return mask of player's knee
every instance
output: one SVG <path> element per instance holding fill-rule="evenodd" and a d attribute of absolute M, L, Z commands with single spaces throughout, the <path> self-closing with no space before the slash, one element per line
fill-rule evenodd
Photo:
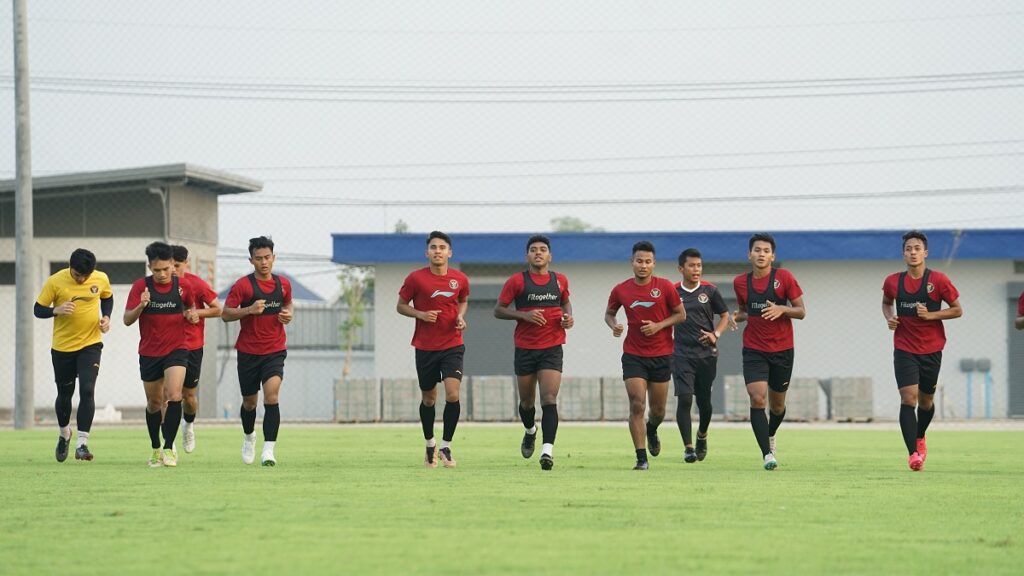
<path fill-rule="evenodd" d="M 542 406 L 547 405 L 551 405 L 556 404 L 557 400 L 557 394 L 541 394 L 541 402 Z"/>
<path fill-rule="evenodd" d="M 687 408 L 691 407 L 693 402 L 693 398 L 694 398 L 692 394 L 682 394 L 678 396 L 678 401 L 680 405 Z"/>
<path fill-rule="evenodd" d="M 162 397 L 160 398 L 153 398 L 147 399 L 147 411 L 150 413 L 154 413 L 162 410 L 163 406 L 163 401 Z"/>
<path fill-rule="evenodd" d="M 257 406 L 257 399 L 254 395 L 253 397 L 247 397 L 243 398 L 242 405 L 245 410 L 249 412 L 256 410 Z"/>
<path fill-rule="evenodd" d="M 644 400 L 630 400 L 630 413 L 634 416 L 638 415 L 642 416 L 644 414 L 646 407 Z"/>

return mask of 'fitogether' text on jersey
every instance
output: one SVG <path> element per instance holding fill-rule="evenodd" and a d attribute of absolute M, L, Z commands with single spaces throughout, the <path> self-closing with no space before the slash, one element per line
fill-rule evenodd
<path fill-rule="evenodd" d="M 164 284 L 157 284 L 150 275 L 136 280 L 131 287 L 126 304 L 126 310 L 134 309 L 140 304 L 143 291 L 148 289 L 150 296 L 150 303 L 142 312 L 138 320 L 140 333 L 138 352 L 140 356 L 155 357 L 162 357 L 178 349 L 185 349 L 185 334 L 188 323 L 183 314 L 184 310 L 192 306 L 194 297 L 188 284 L 180 282 L 176 276 L 172 276 L 171 282 Z"/>
<path fill-rule="evenodd" d="M 939 311 L 944 300 L 948 305 L 959 299 L 959 293 L 947 276 L 941 272 L 926 269 L 923 277 L 915 279 L 905 272 L 890 274 L 883 283 L 883 293 L 886 298 L 894 301 L 899 322 L 894 334 L 894 349 L 920 355 L 943 351 L 946 339 L 942 320 L 924 320 L 917 317 L 917 303 L 925 304 L 929 311 Z"/>
<path fill-rule="evenodd" d="M 255 274 L 250 274 L 237 280 L 230 290 L 225 303 L 225 308 L 244 308 L 250 306 L 258 300 L 265 300 L 265 307 L 261 315 L 244 315 L 240 320 L 240 328 L 235 347 L 240 352 L 256 355 L 266 355 L 287 349 L 285 325 L 277 318 L 282 308 L 292 302 L 292 286 L 287 278 L 274 274 L 267 280 L 257 279 Z"/>
<path fill-rule="evenodd" d="M 734 279 L 734 289 L 738 305 L 747 311 L 746 327 L 743 332 L 743 347 L 764 352 L 779 352 L 794 348 L 792 319 L 785 314 L 773 321 L 765 320 L 761 315 L 768 301 L 780 305 L 785 305 L 802 296 L 802 290 L 793 275 L 787 269 L 772 269 L 768 276 L 761 278 L 754 278 L 752 273 L 741 274 Z M 752 290 L 747 289 L 752 283 Z"/>
<path fill-rule="evenodd" d="M 516 311 L 523 312 L 542 311 L 547 323 L 541 326 L 522 320 L 517 320 L 514 336 L 514 347 L 526 349 L 544 349 L 565 344 L 567 335 L 561 324 L 563 312 L 562 305 L 569 300 L 568 281 L 564 275 L 552 272 L 546 275 L 535 275 L 527 271 L 513 275 L 506 281 L 498 298 L 499 303 L 506 306 L 514 302 Z"/>

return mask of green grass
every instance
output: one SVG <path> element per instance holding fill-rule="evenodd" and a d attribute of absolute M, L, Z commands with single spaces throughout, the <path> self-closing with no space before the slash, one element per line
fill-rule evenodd
<path fill-rule="evenodd" d="M 239 459 L 240 430 L 198 426 L 198 452 L 181 456 L 178 469 L 147 469 L 148 438 L 143 428 L 97 428 L 90 443 L 98 459 L 90 463 L 53 461 L 54 431 L 0 432 L 0 574 L 371 574 L 549 574 L 785 573 L 1018 574 L 1024 561 L 1024 459 L 1020 458 L 1021 432 L 931 431 L 929 458 L 924 473 L 909 472 L 898 430 L 817 430 L 793 425 L 779 432 L 779 471 L 765 472 L 749 429 L 713 427 L 709 459 L 691 466 L 681 462 L 681 444 L 671 423 L 662 427 L 664 450 L 646 473 L 632 471 L 633 455 L 626 426 L 562 426 L 553 472 L 518 456 L 521 427 L 462 424 L 453 447 L 458 469 L 423 469 L 418 427 L 303 427 L 284 425 L 277 451 L 278 467 L 244 466 Z"/>

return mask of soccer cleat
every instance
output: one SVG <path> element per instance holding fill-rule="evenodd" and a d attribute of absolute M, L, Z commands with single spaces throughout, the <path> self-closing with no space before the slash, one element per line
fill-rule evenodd
<path fill-rule="evenodd" d="M 194 425 L 192 424 L 186 423 L 183 434 L 184 438 L 184 449 L 186 453 L 192 453 L 195 449 L 195 440 Z"/>
<path fill-rule="evenodd" d="M 553 457 L 547 454 L 542 454 L 539 459 L 541 470 L 550 470 L 554 467 Z"/>
<path fill-rule="evenodd" d="M 150 468 L 162 467 L 163 463 L 162 454 L 162 449 L 156 448 L 158 449 L 153 449 L 151 456 L 147 463 Z"/>
<path fill-rule="evenodd" d="M 437 468 L 437 462 L 435 456 L 436 446 L 428 446 L 425 451 L 424 466 L 428 468 Z"/>
<path fill-rule="evenodd" d="M 521 445 L 521 453 L 524 458 L 528 459 L 532 457 L 535 449 L 536 433 L 525 432 Z"/>
<path fill-rule="evenodd" d="M 261 465 L 267 467 L 272 467 L 276 465 L 276 460 L 273 451 L 263 450 L 261 457 Z"/>
<path fill-rule="evenodd" d="M 699 435 L 696 440 L 696 445 L 695 450 L 698 461 L 703 461 L 708 453 L 707 437 L 701 438 Z"/>
<path fill-rule="evenodd" d="M 647 435 L 647 439 L 648 451 L 651 456 L 655 457 L 659 455 L 661 450 L 661 443 L 656 429 L 652 431 L 652 430 L 648 428 Z"/>
<path fill-rule="evenodd" d="M 908 464 L 910 469 L 914 471 L 919 471 L 923 470 L 924 460 L 918 451 L 908 456 Z"/>
<path fill-rule="evenodd" d="M 769 436 L 769 445 L 770 453 L 774 455 L 778 454 L 777 453 L 776 444 L 776 440 L 774 436 Z"/>
<path fill-rule="evenodd" d="M 686 447 L 684 455 L 684 462 L 689 463 L 693 463 L 697 461 L 698 457 L 696 452 L 693 447 Z"/>
<path fill-rule="evenodd" d="M 926 461 L 927 455 L 927 449 L 925 437 L 917 438 L 916 445 L 916 451 L 921 457 L 922 464 Z"/>
<path fill-rule="evenodd" d="M 162 462 L 164 467 L 177 467 L 177 455 L 173 449 L 164 449 L 163 452 Z"/>
<path fill-rule="evenodd" d="M 88 449 L 87 445 L 83 444 L 83 445 L 77 448 L 75 452 L 75 460 L 93 461 L 93 455 Z"/>
<path fill-rule="evenodd" d="M 764 456 L 764 462 L 763 466 L 765 470 L 771 471 L 777 469 L 778 463 L 775 457 L 774 453 L 770 453 Z"/>
<path fill-rule="evenodd" d="M 635 465 L 633 469 L 634 470 L 648 470 L 649 466 L 649 465 L 648 461 L 644 460 L 642 460 L 644 461 L 638 460 Z"/>
<path fill-rule="evenodd" d="M 55 457 L 58 462 L 63 462 L 67 459 L 69 450 L 69 440 L 65 439 L 61 436 L 59 436 L 57 445 L 55 451 Z"/>
<path fill-rule="evenodd" d="M 456 467 L 456 463 L 452 457 L 451 452 L 449 447 L 445 447 L 438 450 L 439 458 L 444 467 L 448 468 L 452 468 Z"/>
<path fill-rule="evenodd" d="M 242 461 L 246 464 L 252 464 L 255 459 L 255 451 L 256 437 L 255 433 L 244 435 L 244 438 L 242 448 Z"/>

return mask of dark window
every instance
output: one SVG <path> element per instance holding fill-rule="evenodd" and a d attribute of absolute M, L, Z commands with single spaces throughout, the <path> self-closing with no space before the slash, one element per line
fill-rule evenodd
<path fill-rule="evenodd" d="M 15 269 L 15 262 L 0 262 L 0 285 L 12 285 L 16 284 L 15 277 L 16 274 Z"/>
<path fill-rule="evenodd" d="M 111 285 L 128 285 L 148 274 L 147 266 L 144 261 L 113 262 L 107 261 L 102 261 L 97 263 L 97 269 L 107 274 Z M 68 267 L 68 261 L 63 261 L 57 262 L 55 261 L 50 263 L 50 275 Z M 2 268 L 0 268 L 0 274 L 2 274 Z"/>

